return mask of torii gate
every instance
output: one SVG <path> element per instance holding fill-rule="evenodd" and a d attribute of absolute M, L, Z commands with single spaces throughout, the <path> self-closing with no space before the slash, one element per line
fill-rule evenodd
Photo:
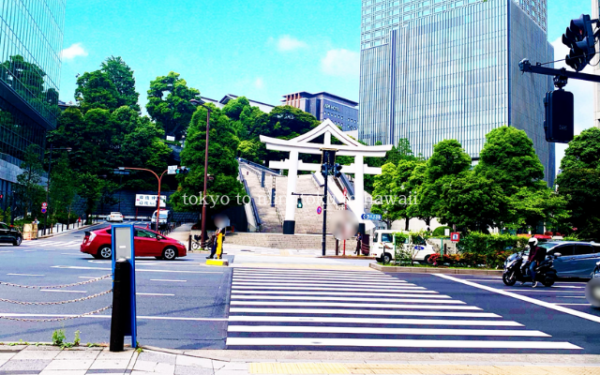
<path fill-rule="evenodd" d="M 327 119 L 318 126 L 305 134 L 289 140 L 284 140 L 260 135 L 260 141 L 266 144 L 266 149 L 276 151 L 289 152 L 289 158 L 284 161 L 271 161 L 268 166 L 273 169 L 288 169 L 288 179 L 285 218 L 283 228 L 283 234 L 295 234 L 295 215 L 296 203 L 292 194 L 296 189 L 298 170 L 320 172 L 321 164 L 306 164 L 299 160 L 299 153 L 322 155 L 322 147 L 338 149 L 337 155 L 354 157 L 354 163 L 349 166 L 343 166 L 342 172 L 355 175 L 354 182 L 355 200 L 349 204 L 352 211 L 356 216 L 359 222 L 363 222 L 361 216 L 364 212 L 364 174 L 371 174 L 376 175 L 381 174 L 381 168 L 371 167 L 364 164 L 364 157 L 385 157 L 387 151 L 392 149 L 393 145 L 369 146 L 363 145 L 343 132 L 331 120 Z M 324 144 L 309 142 L 324 134 Z M 332 134 L 343 145 L 331 145 L 331 139 Z"/>

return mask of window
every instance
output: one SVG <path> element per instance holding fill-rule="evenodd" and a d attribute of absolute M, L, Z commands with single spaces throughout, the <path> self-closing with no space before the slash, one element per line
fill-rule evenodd
<path fill-rule="evenodd" d="M 550 255 L 556 255 L 554 254 L 559 253 L 563 256 L 572 256 L 574 252 L 573 246 L 571 245 L 565 245 L 567 246 L 562 246 L 555 248 L 549 252 L 547 253 Z"/>
<path fill-rule="evenodd" d="M 393 235 L 389 233 L 382 233 L 381 240 L 382 243 L 392 243 L 393 239 Z"/>
<path fill-rule="evenodd" d="M 574 255 L 584 255 L 591 254 L 595 251 L 594 250 L 591 246 L 585 245 L 576 245 L 575 248 Z"/>
<path fill-rule="evenodd" d="M 137 237 L 146 238 L 157 238 L 157 235 L 154 233 L 149 231 L 137 229 L 136 232 L 135 236 Z"/>

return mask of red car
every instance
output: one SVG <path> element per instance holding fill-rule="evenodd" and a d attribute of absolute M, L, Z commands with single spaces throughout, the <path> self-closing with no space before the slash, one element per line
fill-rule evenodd
<path fill-rule="evenodd" d="M 185 243 L 171 238 L 166 237 L 150 229 L 135 227 L 134 241 L 135 253 L 135 257 L 149 257 L 153 256 L 158 259 L 173 260 L 178 257 L 183 257 L 187 255 L 187 249 Z M 89 254 L 98 259 L 112 259 L 111 231 L 111 227 L 84 233 L 86 234 L 80 247 L 81 252 Z"/>

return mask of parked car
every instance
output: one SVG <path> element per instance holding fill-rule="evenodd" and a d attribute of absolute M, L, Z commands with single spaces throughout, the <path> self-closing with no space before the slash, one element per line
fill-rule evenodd
<path fill-rule="evenodd" d="M 554 258 L 553 265 L 559 279 L 568 279 L 572 278 L 581 279 L 591 279 L 596 263 L 600 261 L 600 243 L 573 241 L 549 241 L 547 242 L 540 242 L 538 246 L 543 247 L 547 249 L 547 254 Z M 517 255 L 513 254 L 506 260 L 510 263 Z M 525 255 L 528 255 L 528 251 L 526 251 Z"/>
<path fill-rule="evenodd" d="M 182 242 L 162 235 L 152 230 L 140 227 L 134 227 L 134 241 L 135 255 L 141 257 L 154 257 L 158 259 L 173 260 L 178 257 L 183 257 L 187 255 L 187 251 L 186 244 Z M 85 236 L 80 247 L 80 252 L 89 254 L 98 259 L 112 259 L 112 231 L 110 227 L 92 231 L 85 232 Z"/>
<path fill-rule="evenodd" d="M 11 226 L 4 223 L 0 221 L 0 243 L 9 243 L 15 246 L 20 246 L 23 238 L 21 233 L 17 227 Z"/>
<path fill-rule="evenodd" d="M 386 263 L 388 263 L 395 258 L 395 237 L 394 233 L 398 231 L 388 230 L 375 230 L 372 236 L 370 236 L 370 255 L 375 257 L 379 261 Z M 430 256 L 435 253 L 434 248 L 423 240 L 416 243 L 404 243 L 404 249 L 413 255 L 413 260 L 427 262 Z"/>
<path fill-rule="evenodd" d="M 120 212 L 111 212 L 110 215 L 108 215 L 106 220 L 109 222 L 118 222 L 122 223 L 124 221 L 124 217 L 123 216 Z"/>

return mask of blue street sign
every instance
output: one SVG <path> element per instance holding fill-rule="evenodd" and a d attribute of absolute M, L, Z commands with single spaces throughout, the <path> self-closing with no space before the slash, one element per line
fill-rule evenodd
<path fill-rule="evenodd" d="M 361 217 L 362 220 L 379 221 L 383 220 L 382 219 L 382 215 L 380 214 L 373 214 L 369 213 L 371 214 L 362 214 Z"/>
<path fill-rule="evenodd" d="M 46 208 L 42 208 L 41 211 L 42 214 L 44 214 L 48 211 L 47 210 Z"/>
<path fill-rule="evenodd" d="M 317 214 L 321 215 L 319 214 L 321 214 L 323 210 L 322 211 L 322 207 L 319 206 L 317 209 Z"/>

